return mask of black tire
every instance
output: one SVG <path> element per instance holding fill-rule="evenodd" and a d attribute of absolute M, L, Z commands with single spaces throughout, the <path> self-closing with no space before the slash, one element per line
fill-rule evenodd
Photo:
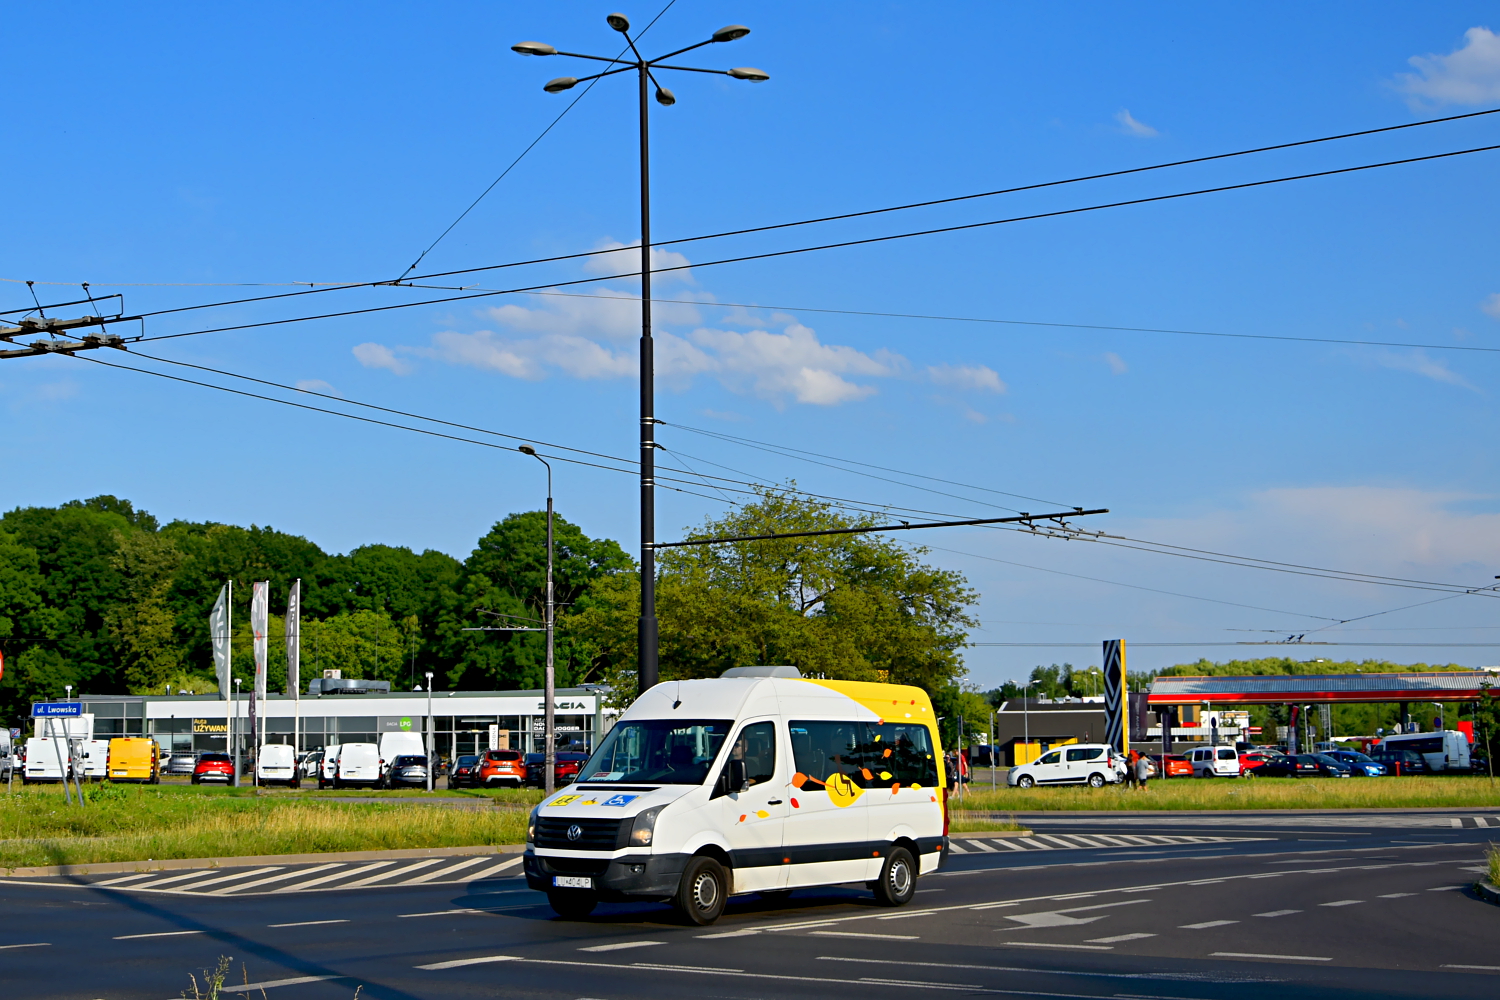
<path fill-rule="evenodd" d="M 200 784 L 199 778 L 195 775 L 190 778 L 190 784 L 195 785 Z"/>
<path fill-rule="evenodd" d="M 1089 786 L 1093 788 L 1102 788 L 1106 784 L 1106 780 L 1103 774 L 1099 772 L 1089 774 L 1088 781 Z"/>
<path fill-rule="evenodd" d="M 1017 783 L 1017 787 L 1028 789 L 1034 787 L 1036 783 L 1034 777 L 1030 775 L 1023 775 L 1018 778 Z"/>
<path fill-rule="evenodd" d="M 876 899 L 881 905 L 894 907 L 908 904 L 914 897 L 918 870 L 915 860 L 908 849 L 899 846 L 893 848 L 887 855 L 879 877 L 872 885 Z"/>
<path fill-rule="evenodd" d="M 334 778 L 332 783 L 335 790 L 342 790 L 343 786 L 342 780 L 339 778 Z"/>
<path fill-rule="evenodd" d="M 712 857 L 698 856 L 691 859 L 682 874 L 678 889 L 673 900 L 674 904 L 690 923 L 700 926 L 710 925 L 716 921 L 722 913 L 727 899 L 728 889 L 728 878 L 724 868 Z"/>
<path fill-rule="evenodd" d="M 565 889 L 549 891 L 547 894 L 549 905 L 561 918 L 574 920 L 586 918 L 598 905 L 598 895 L 591 890 Z"/>

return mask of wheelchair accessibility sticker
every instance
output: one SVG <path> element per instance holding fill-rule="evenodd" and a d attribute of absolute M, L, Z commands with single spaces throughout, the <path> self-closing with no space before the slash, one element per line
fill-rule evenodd
<path fill-rule="evenodd" d="M 622 807 L 628 804 L 639 796 L 637 795 L 617 794 L 605 800 L 600 805 L 605 806 Z"/>

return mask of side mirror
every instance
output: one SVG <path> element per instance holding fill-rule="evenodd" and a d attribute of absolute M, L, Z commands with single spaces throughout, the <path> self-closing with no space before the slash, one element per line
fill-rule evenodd
<path fill-rule="evenodd" d="M 745 790 L 749 784 L 746 762 L 742 760 L 731 760 L 728 765 L 728 778 L 729 792 L 739 792 Z"/>

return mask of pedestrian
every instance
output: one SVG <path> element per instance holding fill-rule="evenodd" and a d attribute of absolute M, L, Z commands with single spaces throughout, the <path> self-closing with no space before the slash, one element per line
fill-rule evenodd
<path fill-rule="evenodd" d="M 1150 760 L 1146 755 L 1137 753 L 1137 759 L 1135 762 L 1135 767 L 1137 787 L 1142 790 L 1145 790 L 1150 776 Z"/>
<path fill-rule="evenodd" d="M 1138 751 L 1132 750 L 1127 757 L 1126 766 L 1126 785 L 1132 788 L 1136 785 L 1137 777 L 1136 760 L 1140 756 Z"/>

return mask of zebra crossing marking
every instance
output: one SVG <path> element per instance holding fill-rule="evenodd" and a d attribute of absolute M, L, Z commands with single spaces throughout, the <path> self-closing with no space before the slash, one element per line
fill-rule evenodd
<path fill-rule="evenodd" d="M 949 849 L 956 854 L 985 853 L 999 853 L 995 844 L 1015 852 L 1031 852 L 1060 850 L 1103 849 L 1140 846 L 1178 846 L 1253 841 L 1267 838 L 1160 835 L 1124 835 L 1118 836 L 1067 834 L 1038 834 L 1028 838 L 1003 837 L 985 838 L 972 837 L 950 838 Z"/>

